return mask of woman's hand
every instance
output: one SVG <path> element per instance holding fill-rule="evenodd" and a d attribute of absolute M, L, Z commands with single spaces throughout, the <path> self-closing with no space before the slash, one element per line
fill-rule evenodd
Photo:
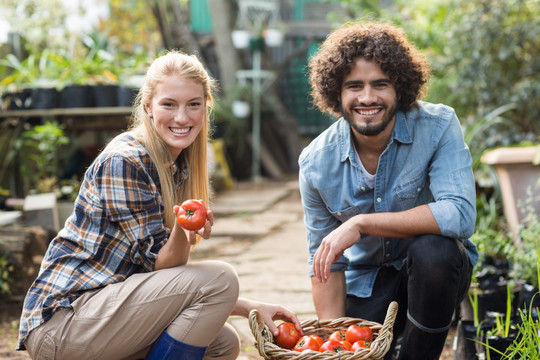
<path fill-rule="evenodd" d="M 278 336 L 278 329 L 274 322 L 274 321 L 279 320 L 285 321 L 293 323 L 300 334 L 303 334 L 301 326 L 296 314 L 288 309 L 281 305 L 260 302 L 243 298 L 239 298 L 233 311 L 232 315 L 240 315 L 248 318 L 250 310 L 257 310 L 261 315 L 265 323 L 274 336 Z"/>
<path fill-rule="evenodd" d="M 210 238 L 211 234 L 211 230 L 214 222 L 213 213 L 211 210 L 207 210 L 207 214 L 206 219 L 204 226 L 200 229 L 196 231 L 192 231 L 184 229 L 185 233 L 190 245 L 196 245 L 197 241 L 197 234 L 201 236 L 202 238 L 206 239 Z M 176 204 L 173 208 L 176 217 L 177 216 L 180 206 Z M 175 226 L 179 226 L 176 223 Z"/>

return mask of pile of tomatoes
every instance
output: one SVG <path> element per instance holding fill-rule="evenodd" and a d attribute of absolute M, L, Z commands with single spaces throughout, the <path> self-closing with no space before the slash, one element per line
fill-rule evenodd
<path fill-rule="evenodd" d="M 373 337 L 373 333 L 371 328 L 366 326 L 351 325 L 345 330 L 335 330 L 326 340 L 317 335 L 308 335 L 300 336 L 293 323 L 283 322 L 278 327 L 279 333 L 276 339 L 276 344 L 283 348 L 301 352 L 306 352 L 310 351 L 321 352 L 332 351 L 330 352 L 350 351 L 354 352 L 363 348 L 369 348 Z"/>

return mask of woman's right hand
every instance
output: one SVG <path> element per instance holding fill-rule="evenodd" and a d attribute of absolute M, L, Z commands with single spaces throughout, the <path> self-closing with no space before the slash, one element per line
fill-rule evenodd
<path fill-rule="evenodd" d="M 194 231 L 183 229 L 190 244 L 191 245 L 196 245 L 197 241 L 196 235 L 200 235 L 202 238 L 206 239 L 210 238 L 211 234 L 212 227 L 214 222 L 213 212 L 207 208 L 207 213 L 206 220 L 204 225 L 201 229 Z M 176 205 L 172 208 L 176 216 L 180 207 L 179 205 Z M 175 226 L 181 226 L 176 223 Z"/>

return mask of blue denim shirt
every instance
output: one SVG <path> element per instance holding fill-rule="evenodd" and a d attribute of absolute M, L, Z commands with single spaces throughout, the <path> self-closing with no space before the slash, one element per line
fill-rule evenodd
<path fill-rule="evenodd" d="M 310 143 L 302 152 L 299 158 L 299 185 L 304 208 L 307 239 L 310 255 L 308 262 L 309 276 L 313 276 L 312 265 L 314 255 L 323 238 L 342 223 L 358 214 L 378 212 L 398 212 L 428 203 L 443 235 L 460 240 L 467 249 L 471 263 L 475 264 L 478 258 L 476 246 L 468 239 L 473 234 L 476 217 L 475 184 L 472 169 L 472 159 L 468 148 L 463 139 L 462 130 L 454 110 L 448 106 L 419 102 L 418 107 L 410 112 L 397 112 L 392 135 L 386 148 L 380 157 L 373 190 L 367 186 L 361 164 L 354 148 L 350 126 L 342 117 Z M 345 270 L 348 293 L 361 297 L 369 297 L 379 268 L 383 266 L 394 266 L 399 270 L 404 263 L 406 241 L 362 234 L 361 240 L 345 251 L 343 255 L 332 267 L 332 271 Z"/>

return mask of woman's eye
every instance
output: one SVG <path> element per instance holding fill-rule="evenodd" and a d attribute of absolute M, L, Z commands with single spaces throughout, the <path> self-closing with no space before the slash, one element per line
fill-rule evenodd
<path fill-rule="evenodd" d="M 188 105 L 192 107 L 197 107 L 201 106 L 201 103 L 199 102 L 193 102 Z"/>

